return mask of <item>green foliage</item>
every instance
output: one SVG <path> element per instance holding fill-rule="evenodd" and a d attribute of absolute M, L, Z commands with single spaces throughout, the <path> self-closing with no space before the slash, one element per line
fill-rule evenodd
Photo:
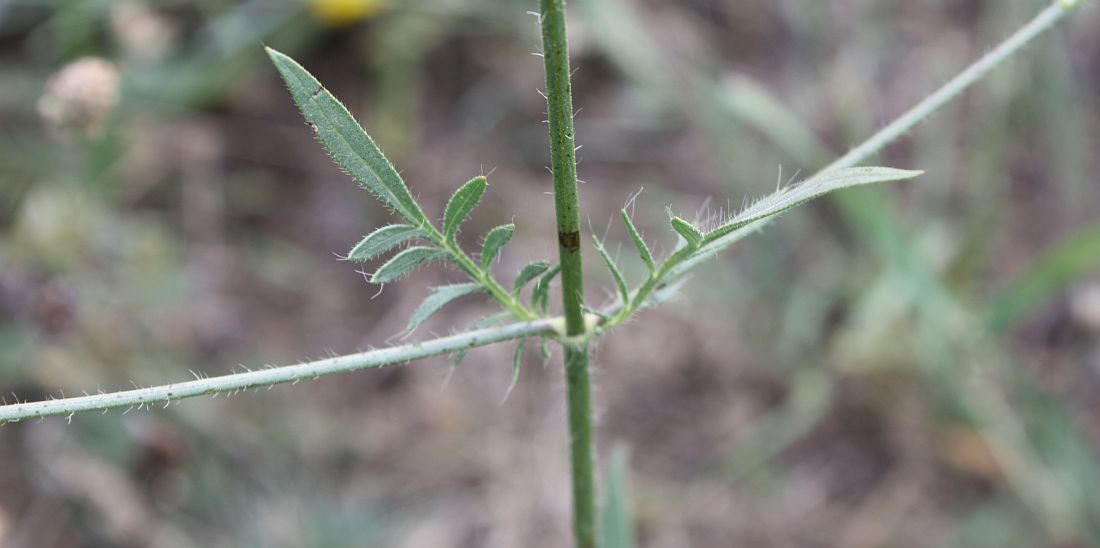
<path fill-rule="evenodd" d="M 555 265 L 540 276 L 532 292 L 531 302 L 533 307 L 540 313 L 544 315 L 548 313 L 549 286 L 552 281 L 561 271 L 560 265 Z"/>
<path fill-rule="evenodd" d="M 408 322 L 407 331 L 412 331 L 445 305 L 458 298 L 475 293 L 484 291 L 483 285 L 475 283 L 467 283 L 465 284 L 456 284 L 434 288 L 432 293 L 423 302 L 413 314 Z"/>
<path fill-rule="evenodd" d="M 271 48 L 266 48 L 267 52 L 286 84 L 295 102 L 332 158 L 349 174 L 378 197 L 395 212 L 415 226 L 422 227 L 431 224 L 392 165 L 345 107 L 308 72 L 291 58 Z"/>
<path fill-rule="evenodd" d="M 444 235 L 447 240 L 454 241 L 460 226 L 480 201 L 486 189 L 487 181 L 484 176 L 479 176 L 472 179 L 457 190 L 448 203 L 445 209 L 444 222 Z"/>
<path fill-rule="evenodd" d="M 698 248 L 702 242 L 704 237 L 702 231 L 680 217 L 674 217 L 669 220 L 672 227 L 684 240 L 689 248 L 693 250 Z"/>
<path fill-rule="evenodd" d="M 626 226 L 630 236 L 643 262 L 651 273 L 656 270 L 656 265 L 650 249 L 639 233 L 626 209 L 622 209 L 621 214 L 623 221 Z"/>
<path fill-rule="evenodd" d="M 367 236 L 349 252 L 348 259 L 355 261 L 366 261 L 374 258 L 410 240 L 428 236 L 420 229 L 411 225 L 395 224 L 380 227 Z"/>
<path fill-rule="evenodd" d="M 816 198 L 837 190 L 868 184 L 903 180 L 915 177 L 924 172 L 920 171 L 878 167 L 858 167 L 833 170 L 819 174 L 799 184 L 785 188 L 755 202 L 721 226 L 706 234 L 702 243 L 710 243 L 754 222 L 776 215 Z"/>
<path fill-rule="evenodd" d="M 382 284 L 390 282 L 405 276 L 425 263 L 450 257 L 446 250 L 433 247 L 418 246 L 409 248 L 401 252 L 382 265 L 371 278 L 371 283 Z"/>
<path fill-rule="evenodd" d="M 481 266 L 483 270 L 488 271 L 494 261 L 501 251 L 511 240 L 514 234 L 515 228 L 515 224 L 508 224 L 496 227 L 489 232 L 484 241 L 481 257 Z"/>
<path fill-rule="evenodd" d="M 528 283 L 545 272 L 550 268 L 550 264 L 545 261 L 536 261 L 528 264 L 522 269 L 514 281 L 513 290 L 513 295 L 518 295 Z"/>
<path fill-rule="evenodd" d="M 605 263 L 613 278 L 623 303 L 629 302 L 629 290 L 620 268 L 610 256 L 601 241 L 593 234 L 593 241 L 595 246 Z"/>

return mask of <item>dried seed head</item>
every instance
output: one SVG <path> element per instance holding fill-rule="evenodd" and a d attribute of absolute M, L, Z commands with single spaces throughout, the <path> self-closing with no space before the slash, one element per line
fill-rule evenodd
<path fill-rule="evenodd" d="M 112 34 L 128 58 L 149 62 L 163 59 L 172 51 L 177 40 L 178 31 L 172 20 L 140 1 L 131 1 L 120 2 L 112 7 L 110 20 Z"/>
<path fill-rule="evenodd" d="M 73 62 L 63 68 L 49 80 L 45 94 L 38 101 L 38 112 L 53 129 L 63 134 L 73 133 L 91 135 L 98 133 L 118 103 L 120 95 L 120 74 L 116 65 L 104 59 L 88 57 Z"/>

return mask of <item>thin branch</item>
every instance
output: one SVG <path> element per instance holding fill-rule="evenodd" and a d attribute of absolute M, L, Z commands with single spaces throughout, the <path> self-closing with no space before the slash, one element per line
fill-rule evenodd
<path fill-rule="evenodd" d="M 454 352 L 513 339 L 554 334 L 560 329 L 561 319 L 546 319 L 467 332 L 428 341 L 352 354 L 299 364 L 256 370 L 165 385 L 108 393 L 0 406 L 0 423 L 55 416 L 70 416 L 74 413 L 124 408 L 129 409 L 158 404 L 167 404 L 180 399 L 287 383 L 366 368 L 375 368 Z"/>
<path fill-rule="evenodd" d="M 915 126 L 977 82 L 1003 62 L 1010 58 L 1044 32 L 1052 28 L 1068 14 L 1081 6 L 1085 0 L 1053 0 L 1052 4 L 999 45 L 923 100 L 862 143 L 818 172 L 802 184 L 809 182 L 827 172 L 859 165 L 877 153 L 886 146 L 912 130 Z M 701 247 L 697 252 L 671 268 L 661 281 L 661 285 L 668 285 L 697 267 L 731 245 L 762 228 L 775 217 L 769 217 L 749 224 Z"/>

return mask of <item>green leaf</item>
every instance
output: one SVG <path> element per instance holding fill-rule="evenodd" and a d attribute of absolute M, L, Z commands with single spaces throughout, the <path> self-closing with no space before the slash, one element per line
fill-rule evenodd
<path fill-rule="evenodd" d="M 510 311 L 503 311 L 492 315 L 482 318 L 475 322 L 469 327 L 468 331 L 473 331 L 490 327 L 512 316 Z M 455 353 L 452 362 L 452 367 L 459 365 L 466 355 L 467 350 L 462 350 Z"/>
<path fill-rule="evenodd" d="M 406 249 L 392 258 L 378 269 L 371 278 L 371 283 L 382 284 L 395 280 L 408 274 L 424 263 L 445 258 L 449 256 L 447 252 L 439 248 L 418 246 Z"/>
<path fill-rule="evenodd" d="M 601 241 L 593 234 L 594 245 L 601 256 L 612 275 L 623 303 L 628 303 L 630 299 L 628 287 L 621 271 L 618 266 L 610 256 Z"/>
<path fill-rule="evenodd" d="M 453 241 L 456 236 L 461 225 L 480 201 L 486 189 L 487 181 L 484 176 L 479 176 L 470 180 L 456 191 L 446 206 L 444 216 L 444 234 L 447 239 Z"/>
<path fill-rule="evenodd" d="M 628 448 L 620 445 L 613 448 L 604 491 L 605 495 L 602 509 L 601 540 L 599 546 L 606 548 L 635 548 L 634 520 L 629 481 L 630 469 L 630 453 Z"/>
<path fill-rule="evenodd" d="M 481 264 L 483 270 L 488 271 L 503 247 L 509 243 L 514 234 L 515 226 L 513 223 L 496 227 L 489 232 L 485 239 L 481 256 Z"/>
<path fill-rule="evenodd" d="M 467 283 L 436 287 L 412 315 L 407 326 L 406 330 L 411 332 L 444 306 L 455 299 L 484 290 L 482 285 L 475 283 Z"/>
<path fill-rule="evenodd" d="M 522 366 L 522 362 L 526 349 L 528 338 L 521 338 L 518 342 L 513 358 L 513 372 L 511 381 L 501 402 L 502 403 L 507 400 L 512 391 L 517 384 Z"/>
<path fill-rule="evenodd" d="M 545 261 L 536 261 L 528 264 L 521 270 L 514 283 L 513 294 L 517 295 L 521 292 L 525 285 L 549 269 L 549 263 Z"/>
<path fill-rule="evenodd" d="M 895 181 L 913 178 L 924 172 L 881 167 L 858 167 L 833 170 L 819 174 L 803 182 L 781 190 L 757 201 L 724 224 L 706 235 L 703 244 L 708 243 L 756 221 L 776 215 L 810 200 L 840 189 L 873 183 Z"/>
<path fill-rule="evenodd" d="M 1031 262 L 1027 269 L 1012 280 L 989 300 L 990 304 L 987 310 L 987 324 L 996 331 L 1005 332 L 1072 283 L 1096 269 L 1100 261 L 1100 223 L 1071 235 Z"/>
<path fill-rule="evenodd" d="M 691 248 L 697 248 L 702 243 L 704 236 L 701 231 L 691 224 L 679 217 L 673 217 L 670 221 L 672 228 L 681 235 Z"/>
<path fill-rule="evenodd" d="M 656 265 L 651 252 L 648 246 L 644 241 L 633 223 L 626 209 L 622 209 L 621 212 L 624 222 L 641 258 L 651 273 L 656 272 Z"/>
<path fill-rule="evenodd" d="M 548 310 L 549 292 L 549 287 L 552 280 L 560 273 L 561 269 L 560 265 L 555 265 L 543 274 L 536 283 L 532 293 L 532 297 L 531 302 L 533 307 L 540 311 L 542 314 L 546 314 Z"/>
<path fill-rule="evenodd" d="M 349 174 L 363 186 L 376 195 L 399 215 L 418 227 L 429 226 L 429 221 L 392 165 L 374 142 L 342 104 L 307 71 L 290 57 L 271 48 L 265 49 L 285 82 L 299 109 L 310 124 L 329 155 Z"/>
<path fill-rule="evenodd" d="M 418 228 L 409 225 L 395 224 L 381 227 L 369 234 L 349 252 L 348 260 L 359 261 L 369 260 L 398 246 L 413 238 L 422 238 L 427 235 Z"/>

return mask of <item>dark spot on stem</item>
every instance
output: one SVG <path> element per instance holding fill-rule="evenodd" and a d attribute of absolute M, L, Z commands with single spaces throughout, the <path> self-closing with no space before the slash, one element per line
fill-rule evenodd
<path fill-rule="evenodd" d="M 558 240 L 560 245 L 570 252 L 575 252 L 579 250 L 580 246 L 580 237 L 579 232 L 574 231 L 574 232 L 563 233 L 559 232 Z"/>

